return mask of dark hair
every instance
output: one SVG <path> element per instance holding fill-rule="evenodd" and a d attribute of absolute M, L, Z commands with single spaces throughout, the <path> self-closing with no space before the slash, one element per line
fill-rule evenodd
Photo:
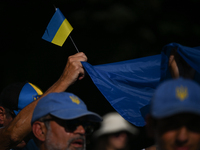
<path fill-rule="evenodd" d="M 13 83 L 5 87 L 2 91 L 0 95 L 0 106 L 4 106 L 2 107 L 7 108 L 13 111 L 14 110 L 18 110 L 18 103 L 19 95 L 23 87 L 27 82 L 15 82 L 17 83 Z"/>

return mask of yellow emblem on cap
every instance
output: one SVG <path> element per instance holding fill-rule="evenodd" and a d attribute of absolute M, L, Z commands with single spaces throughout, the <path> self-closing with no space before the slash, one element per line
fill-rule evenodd
<path fill-rule="evenodd" d="M 181 84 L 181 86 L 176 88 L 176 97 L 182 101 L 184 101 L 188 96 L 188 91 L 187 87 L 183 87 Z"/>
<path fill-rule="evenodd" d="M 75 96 L 69 96 L 72 101 L 73 102 L 77 104 L 81 103 L 80 102 L 79 98 Z"/>
<path fill-rule="evenodd" d="M 41 97 L 41 95 L 37 95 L 33 96 L 33 99 L 34 101 Z"/>

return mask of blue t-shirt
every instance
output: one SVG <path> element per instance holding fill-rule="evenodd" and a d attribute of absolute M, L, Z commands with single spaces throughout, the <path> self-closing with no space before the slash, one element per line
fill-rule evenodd
<path fill-rule="evenodd" d="M 36 145 L 34 141 L 31 139 L 24 148 L 19 148 L 9 149 L 12 150 L 39 150 L 39 149 Z"/>
<path fill-rule="evenodd" d="M 20 150 L 39 150 L 39 148 L 38 148 L 32 138 L 30 141 L 29 139 L 29 141 L 25 147 L 21 149 L 17 149 Z"/>

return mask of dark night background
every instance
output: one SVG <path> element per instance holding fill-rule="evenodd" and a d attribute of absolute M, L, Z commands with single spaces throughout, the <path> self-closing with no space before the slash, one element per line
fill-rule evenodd
<path fill-rule="evenodd" d="M 37 85 L 44 91 L 54 83 L 60 76 L 66 64 L 68 56 L 76 53 L 76 50 L 68 37 L 62 48 L 41 39 L 46 27 L 55 11 L 54 6 L 59 8 L 70 23 L 74 29 L 71 35 L 79 50 L 84 52 L 87 55 L 89 64 L 95 65 L 133 59 L 141 57 L 159 54 L 163 46 L 172 42 L 176 42 L 191 47 L 200 46 L 200 26 L 199 11 L 200 1 L 196 0 L 185 1 L 175 0 L 82 0 L 0 0 L 0 61 L 1 66 L 0 81 L 0 91 L 7 85 L 14 82 L 27 80 L 32 83 Z M 76 94 L 85 101 L 89 110 L 95 111 L 101 115 L 114 110 L 98 90 L 87 75 L 82 81 L 78 81 L 67 90 Z M 144 128 L 140 128 L 141 133 L 136 142 L 135 149 L 140 149 L 151 144 L 152 141 L 146 138 L 144 132 Z"/>

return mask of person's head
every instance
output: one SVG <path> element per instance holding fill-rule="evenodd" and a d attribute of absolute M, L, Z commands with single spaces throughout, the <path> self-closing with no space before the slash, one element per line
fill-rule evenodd
<path fill-rule="evenodd" d="M 99 129 L 94 133 L 95 145 L 95 149 L 109 149 L 118 150 L 127 149 L 130 145 L 128 144 L 130 136 L 132 138 L 138 134 L 139 132 L 139 130 L 123 118 L 119 113 L 115 112 L 111 112 L 103 116 L 103 120 Z"/>
<path fill-rule="evenodd" d="M 29 82 L 17 82 L 12 84 L 11 84 L 4 88 L 0 95 L 0 126 L 6 126 L 10 124 L 10 123 L 19 112 L 26 106 L 41 96 L 43 93 L 38 87 L 33 84 Z"/>
<path fill-rule="evenodd" d="M 200 86 L 193 81 L 188 79 L 178 78 L 179 79 L 170 80 L 166 81 L 160 85 L 155 92 L 150 104 L 150 115 L 147 119 L 147 125 L 148 133 L 154 137 L 159 150 L 200 150 Z"/>
<path fill-rule="evenodd" d="M 52 150 L 56 149 L 75 150 L 85 150 L 85 136 L 93 131 L 93 124 L 102 121 L 102 118 L 97 114 L 93 112 L 87 110 L 87 106 L 85 104 L 80 98 L 73 94 L 65 92 L 59 93 L 51 93 L 46 96 L 41 98 L 34 110 L 31 123 L 32 125 L 32 130 L 35 137 L 34 139 L 36 143 L 41 150 Z"/>

